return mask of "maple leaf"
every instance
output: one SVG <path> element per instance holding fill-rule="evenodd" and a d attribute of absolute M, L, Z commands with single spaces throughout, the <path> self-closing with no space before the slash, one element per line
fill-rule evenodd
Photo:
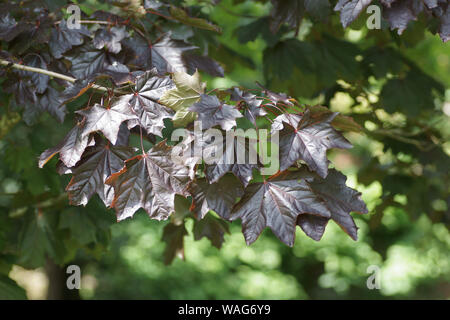
<path fill-rule="evenodd" d="M 71 51 L 66 57 L 72 64 L 70 71 L 73 76 L 78 79 L 87 79 L 97 75 L 103 71 L 107 65 L 107 54 L 102 50 L 97 50 L 93 45 L 89 44 L 81 47 L 74 52 Z"/>
<path fill-rule="evenodd" d="M 202 93 L 200 101 L 192 105 L 188 110 L 198 113 L 198 117 L 202 124 L 202 128 L 206 130 L 219 124 L 223 130 L 229 130 L 236 125 L 235 119 L 242 117 L 242 114 L 233 106 L 222 103 L 216 96 L 210 96 Z"/>
<path fill-rule="evenodd" d="M 40 155 L 39 160 L 39 167 L 42 168 L 55 154 L 59 153 L 61 161 L 69 168 L 74 166 L 80 159 L 87 146 L 88 146 L 89 138 L 88 136 L 82 134 L 83 130 L 83 123 L 77 123 L 69 132 L 61 142 L 56 146 L 52 148 L 46 150 Z"/>
<path fill-rule="evenodd" d="M 134 152 L 133 148 L 125 146 L 114 146 L 98 137 L 97 138 L 94 146 L 87 148 L 82 157 L 75 167 L 70 169 L 73 176 L 66 188 L 70 203 L 74 205 L 86 205 L 94 193 L 97 193 L 106 206 L 110 205 L 113 199 L 114 194 L 113 189 L 110 185 L 105 184 L 105 180 L 113 173 L 117 172 L 124 166 L 124 161 L 132 156 Z"/>
<path fill-rule="evenodd" d="M 182 41 L 172 40 L 171 38 L 171 34 L 167 33 L 157 42 L 151 45 L 151 56 L 152 66 L 156 68 L 162 75 L 167 72 L 171 73 L 176 72 L 186 72 L 187 70 L 183 62 L 182 55 L 183 52 L 195 49 L 198 47 L 188 45 Z"/>
<path fill-rule="evenodd" d="M 141 36 L 137 34 L 130 38 L 126 38 L 122 41 L 122 45 L 131 53 L 128 55 L 129 63 L 127 63 L 133 65 L 133 66 L 147 70 L 152 68 L 152 59 L 151 44 Z"/>
<path fill-rule="evenodd" d="M 82 26 L 76 29 L 72 29 L 68 28 L 65 20 L 61 20 L 57 28 L 53 29 L 52 30 L 51 36 L 49 44 L 50 51 L 54 57 L 58 59 L 63 57 L 63 54 L 69 50 L 74 46 L 83 44 L 84 36 L 89 36 L 90 34 L 86 27 Z"/>
<path fill-rule="evenodd" d="M 125 27 L 112 27 L 107 29 L 98 29 L 95 34 L 93 41 L 94 47 L 100 49 L 106 48 L 108 51 L 116 54 L 120 52 L 122 48 L 121 46 L 121 42 L 128 34 Z"/>
<path fill-rule="evenodd" d="M 231 210 L 237 199 L 243 195 L 244 191 L 240 182 L 232 175 L 227 174 L 220 179 L 215 183 L 209 184 L 206 179 L 199 179 L 191 184 L 189 191 L 192 195 L 193 200 L 191 210 L 196 213 L 197 219 L 203 219 L 211 209 L 225 219 L 229 219 L 230 217 Z"/>
<path fill-rule="evenodd" d="M 49 80 L 49 76 L 41 73 L 22 71 L 18 71 L 22 76 L 26 76 L 30 77 L 31 81 L 34 85 L 36 89 L 36 92 L 41 94 L 44 93 L 47 88 Z M 34 54 L 24 58 L 24 63 L 28 66 L 35 67 L 47 70 L 47 66 L 43 58 L 39 55 Z"/>
<path fill-rule="evenodd" d="M 168 91 L 160 98 L 160 102 L 165 105 L 176 111 L 173 120 L 175 126 L 183 126 L 195 120 L 197 116 L 197 114 L 188 110 L 191 105 L 199 101 L 201 96 L 206 88 L 206 84 L 201 82 L 199 74 L 197 70 L 192 76 L 183 72 L 175 72 L 172 79 L 177 87 Z"/>
<path fill-rule="evenodd" d="M 148 156 L 148 167 L 152 174 L 152 183 L 162 186 L 166 189 L 178 194 L 186 196 L 189 196 L 188 187 L 194 175 L 194 168 L 191 164 L 189 159 L 182 161 L 178 161 L 178 159 L 174 159 L 172 151 L 173 147 L 166 145 L 165 141 L 163 141 L 151 148 L 147 154 Z"/>
<path fill-rule="evenodd" d="M 334 9 L 336 11 L 340 11 L 340 19 L 342 24 L 344 28 L 347 28 L 373 0 L 339 0 Z"/>
<path fill-rule="evenodd" d="M 397 29 L 398 35 L 401 35 L 408 25 L 410 21 L 417 19 L 417 14 L 420 12 L 415 12 L 415 8 L 411 1 L 407 0 L 399 0 L 390 5 L 391 6 L 383 10 L 383 17 L 388 21 L 391 30 Z M 420 8 L 423 9 L 423 7 Z"/>
<path fill-rule="evenodd" d="M 175 88 L 175 86 L 169 77 L 161 77 L 157 75 L 156 69 L 144 73 L 136 78 L 135 94 L 125 95 L 120 97 L 121 103 L 128 103 L 133 111 L 138 117 L 138 119 L 128 121 L 128 128 L 132 128 L 139 125 L 145 129 L 150 134 L 154 134 L 162 137 L 162 130 L 164 127 L 164 118 L 173 118 L 173 111 L 158 102 L 161 96 L 167 91 Z"/>
<path fill-rule="evenodd" d="M 174 210 L 174 193 L 168 191 L 158 187 L 154 188 L 151 179 L 151 174 L 147 166 L 148 156 L 139 155 L 125 161 L 125 166 L 118 172 L 111 175 L 105 182 L 105 183 L 114 187 L 114 198 L 110 206 L 116 210 L 117 214 L 117 220 L 120 221 L 133 216 L 138 209 L 142 208 L 148 213 L 150 217 L 159 220 L 165 220 Z"/>
<path fill-rule="evenodd" d="M 277 117 L 272 125 L 272 132 L 280 130 L 280 138 L 279 142 L 280 152 L 280 171 L 285 170 L 300 159 L 306 162 L 309 168 L 315 171 L 322 177 L 326 177 L 328 172 L 328 163 L 326 155 L 327 149 L 334 148 L 351 148 L 352 146 L 340 133 L 333 129 L 331 123 L 338 113 L 325 114 L 327 113 L 313 115 L 310 110 L 306 110 L 303 116 L 291 114 L 284 114 Z"/>
<path fill-rule="evenodd" d="M 194 240 L 198 241 L 205 237 L 211 241 L 212 245 L 219 249 L 221 248 L 224 241 L 224 234 L 229 232 L 228 224 L 224 221 L 215 217 L 211 214 L 207 214 L 202 220 L 196 220 L 194 223 L 193 232 L 194 236 Z"/>
<path fill-rule="evenodd" d="M 323 200 L 326 206 L 331 214 L 330 218 L 338 224 L 353 240 L 357 240 L 357 228 L 355 223 L 349 212 L 355 212 L 364 214 L 369 212 L 365 204 L 361 199 L 361 193 L 353 189 L 346 186 L 346 178 L 342 173 L 332 168 L 326 178 L 324 179 L 305 169 L 302 169 L 295 173 L 287 173 L 286 175 L 291 175 L 291 178 L 297 178 L 304 179 L 312 192 Z M 299 219 L 300 225 L 307 235 L 316 240 L 320 239 L 323 233 L 326 224 L 325 220 L 312 217 Z"/>
<path fill-rule="evenodd" d="M 267 104 L 276 106 L 279 102 L 288 106 L 292 106 L 294 104 L 289 100 L 292 98 L 283 93 L 276 93 L 269 90 L 264 90 L 264 92 L 267 97 L 267 98 L 272 102 Z"/>
<path fill-rule="evenodd" d="M 249 120 L 256 126 L 256 121 L 257 117 L 263 116 L 268 113 L 262 108 L 261 109 L 262 100 L 256 98 L 256 96 L 246 91 L 241 90 L 235 86 L 231 91 L 231 100 L 241 102 L 241 101 L 245 102 L 244 112 L 244 116 Z"/>
<path fill-rule="evenodd" d="M 301 228 L 305 234 L 314 240 L 319 241 L 322 237 L 325 231 L 326 226 L 328 223 L 329 219 L 315 215 L 307 214 L 306 213 L 298 216 L 297 221 L 297 225 L 301 227 Z"/>
<path fill-rule="evenodd" d="M 125 166 L 118 172 L 113 174 L 107 179 L 105 183 L 113 186 L 115 195 L 111 207 L 116 209 L 117 215 L 119 221 L 133 216 L 138 209 L 142 208 L 148 213 L 150 217 L 159 220 L 167 219 L 174 210 L 174 200 L 175 194 L 188 195 L 187 189 L 193 175 L 188 165 L 181 163 L 175 163 L 172 159 L 172 148 L 166 145 L 164 141 L 151 148 L 145 155 L 139 155 L 125 161 Z"/>
<path fill-rule="evenodd" d="M 86 136 L 95 131 L 101 131 L 112 144 L 115 144 L 117 139 L 118 134 L 121 123 L 127 120 L 137 119 L 137 117 L 130 108 L 126 101 L 119 99 L 112 103 L 111 108 L 104 108 L 99 104 L 95 104 L 93 107 L 76 111 L 76 113 L 80 114 L 86 117 L 86 123 L 83 130 L 83 136 Z"/>
<path fill-rule="evenodd" d="M 245 193 L 240 201 L 234 206 L 231 216 L 231 220 L 242 219 L 242 230 L 247 244 L 253 243 L 258 237 L 265 227 L 270 227 L 274 233 L 281 241 L 290 246 L 293 246 L 295 238 L 295 231 L 298 215 L 306 212 L 322 216 L 326 218 L 331 216 L 322 199 L 317 196 L 310 188 L 306 181 L 300 181 L 295 177 L 286 176 L 284 177 L 277 177 L 268 180 L 262 183 L 255 183 L 250 185 L 245 189 Z"/>
<path fill-rule="evenodd" d="M 15 19 L 14 18 L 10 16 L 9 12 L 6 13 L 1 15 L 0 18 L 0 39 L 9 42 L 11 41 L 19 35 L 24 32 L 28 31 L 33 28 L 32 27 L 32 26 L 25 23 L 17 23 Z"/>
<path fill-rule="evenodd" d="M 205 132 L 203 138 L 200 143 L 205 149 L 209 148 L 214 151 L 213 153 L 218 154 L 215 162 L 211 164 L 206 164 L 205 175 L 210 183 L 215 183 L 228 172 L 232 172 L 241 181 L 244 186 L 247 186 L 253 175 L 253 169 L 259 169 L 260 165 L 257 161 L 256 148 L 257 141 L 253 138 L 243 139 L 246 137 L 240 137 L 237 135 L 231 134 L 227 139 L 223 133 L 221 141 L 216 141 L 214 137 Z M 252 159 L 251 155 L 253 152 L 255 159 Z"/>
<path fill-rule="evenodd" d="M 33 106 L 37 100 L 36 91 L 33 84 L 32 84 L 31 80 L 29 80 L 18 78 L 20 79 L 8 79 L 4 83 L 4 90 L 9 93 L 13 93 L 15 94 L 14 98 L 18 106 L 26 106 L 28 105 Z"/>

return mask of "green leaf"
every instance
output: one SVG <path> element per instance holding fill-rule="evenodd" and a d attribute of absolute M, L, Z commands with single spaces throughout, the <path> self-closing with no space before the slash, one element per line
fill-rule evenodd
<path fill-rule="evenodd" d="M 187 110 L 191 105 L 199 101 L 202 94 L 206 88 L 206 84 L 201 82 L 200 75 L 197 70 L 192 76 L 183 72 L 178 72 L 174 73 L 173 78 L 176 88 L 165 92 L 163 96 L 161 97 L 160 102 L 176 111 L 173 120 L 175 127 L 182 127 L 193 121 L 197 118 L 197 114 Z"/>
<path fill-rule="evenodd" d="M 79 243 L 83 245 L 88 244 L 92 242 L 96 242 L 96 227 L 89 217 L 86 211 L 81 211 L 70 209 L 61 213 L 60 217 L 59 228 L 62 229 L 67 229 L 71 232 L 71 237 L 75 239 Z"/>

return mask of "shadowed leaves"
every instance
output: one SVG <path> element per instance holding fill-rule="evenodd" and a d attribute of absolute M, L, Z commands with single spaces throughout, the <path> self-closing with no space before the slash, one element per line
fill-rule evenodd
<path fill-rule="evenodd" d="M 189 191 L 192 195 L 193 199 L 192 209 L 195 213 L 198 219 L 203 219 L 211 209 L 223 218 L 228 220 L 230 217 L 231 210 L 236 201 L 236 199 L 242 196 L 244 191 L 241 184 L 237 178 L 229 174 L 222 177 L 218 182 L 210 184 L 206 179 L 199 179 L 191 184 Z"/>
<path fill-rule="evenodd" d="M 40 155 L 39 160 L 39 167 L 42 168 L 55 154 L 60 153 L 60 160 L 69 168 L 74 166 L 80 159 L 82 155 L 88 144 L 89 136 L 82 134 L 83 130 L 83 124 L 79 123 L 72 128 L 63 140 L 56 146 L 52 148 L 46 150 Z"/>
<path fill-rule="evenodd" d="M 247 138 L 243 135 L 239 135 L 231 131 L 227 131 L 226 136 L 222 133 L 222 139 L 216 140 L 216 136 L 205 134 L 203 138 L 203 143 L 208 155 L 212 156 L 206 165 L 205 176 L 210 183 L 215 183 L 228 172 L 232 172 L 240 180 L 244 186 L 248 185 L 253 175 L 253 169 L 259 169 L 259 166 L 256 151 L 256 145 L 257 143 L 256 136 Z"/>
<path fill-rule="evenodd" d="M 194 226 L 193 230 L 194 238 L 195 240 L 199 240 L 205 237 L 210 240 L 212 245 L 219 249 L 221 248 L 224 241 L 224 234 L 229 232 L 228 224 L 224 221 L 215 217 L 211 214 L 207 214 L 202 220 L 198 220 L 194 222 Z"/>
<path fill-rule="evenodd" d="M 54 57 L 58 59 L 62 58 L 63 54 L 69 50 L 74 46 L 81 45 L 83 42 L 84 36 L 89 36 L 89 31 L 83 26 L 78 29 L 69 29 L 65 20 L 62 20 L 56 28 L 52 30 L 50 41 L 49 43 L 50 51 Z"/>

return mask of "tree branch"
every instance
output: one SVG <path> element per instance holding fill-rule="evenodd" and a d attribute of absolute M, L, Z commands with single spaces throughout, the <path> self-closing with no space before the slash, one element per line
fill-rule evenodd
<path fill-rule="evenodd" d="M 57 78 L 73 83 L 78 79 L 69 76 L 51 71 L 45 69 L 27 66 L 11 62 L 6 60 L 0 59 L 0 65 L 8 66 L 17 69 L 32 72 L 39 73 L 47 75 L 51 77 Z M 108 88 L 94 84 L 91 88 L 95 89 L 96 90 L 104 92 L 108 92 L 109 90 Z M 113 90 L 117 93 L 122 94 L 126 93 L 119 90 Z"/>

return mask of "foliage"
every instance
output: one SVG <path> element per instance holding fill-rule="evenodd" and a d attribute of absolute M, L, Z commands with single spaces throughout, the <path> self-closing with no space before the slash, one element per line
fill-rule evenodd
<path fill-rule="evenodd" d="M 349 212 L 369 212 L 357 191 L 347 186 L 345 176 L 329 165 L 336 153 L 326 151 L 332 148 L 348 149 L 356 142 L 355 152 L 361 159 L 358 181 L 367 186 L 377 179 L 382 185 L 382 200 L 369 207 L 374 225 L 379 224 L 387 207 L 403 208 L 415 219 L 425 211 L 433 221 L 448 223 L 448 174 L 449 160 L 444 143 L 448 136 L 442 113 L 446 78 L 435 79 L 422 69 L 407 48 L 427 39 L 426 28 L 448 41 L 448 3 L 444 1 L 319 1 L 233 1 L 247 13 L 260 13 L 230 32 L 231 24 L 216 17 L 232 2 L 199 2 L 123 1 L 120 5 L 101 0 L 103 10 L 95 11 L 86 3 L 80 2 L 84 20 L 96 20 L 76 30 L 68 28 L 62 8 L 56 1 L 31 1 L 3 4 L 0 20 L 1 58 L 5 67 L 2 71 L 2 119 L 12 119 L 1 126 L 2 187 L 5 192 L 0 198 L 2 217 L 0 251 L 5 265 L 1 272 L 7 274 L 12 263 L 34 268 L 43 265 L 47 256 L 61 265 L 71 261 L 79 250 L 98 257 L 109 242 L 112 220 L 109 213 L 94 213 L 102 205 L 91 197 L 96 193 L 103 204 L 116 210 L 118 221 L 131 217 L 142 207 L 152 219 L 168 220 L 161 237 L 166 244 L 164 259 L 168 264 L 177 256 L 184 256 L 185 239 L 191 229 L 195 240 L 207 237 L 215 247 L 221 248 L 229 227 L 225 220 L 242 219 L 242 229 L 247 244 L 253 243 L 267 225 L 283 243 L 293 247 L 297 225 L 312 239 L 320 241 L 330 218 L 356 241 L 358 228 Z M 261 164 L 198 163 L 195 157 L 176 164 L 171 157 L 172 149 L 186 145 L 167 141 L 176 127 L 186 127 L 194 137 L 193 121 L 202 120 L 203 130 L 214 127 L 222 129 L 223 136 L 230 128 L 268 128 L 280 134 L 280 172 L 272 177 L 260 176 Z M 372 2 L 383 6 L 383 30 L 367 30 L 361 24 L 365 9 Z M 233 149 L 248 148 L 237 140 L 224 144 L 225 156 L 235 157 Z M 330 110 L 338 96 L 346 96 L 351 102 L 336 112 Z M 217 78 L 225 75 L 233 82 L 224 89 Z M 248 48 L 259 47 L 259 55 L 247 56 Z M 32 72 L 21 65 L 37 68 L 45 72 Z M 40 153 L 39 167 L 37 171 L 34 158 Z M 50 173 L 53 165 L 63 177 Z M 209 86 L 201 80 L 200 71 L 208 80 Z M 25 123 L 17 123 L 18 110 Z M 340 25 L 361 30 L 345 31 Z M 262 69 L 261 73 L 253 71 L 255 64 Z M 407 201 L 398 201 L 398 195 L 404 195 Z M 350 31 L 358 36 L 350 42 Z M 68 207 L 67 196 L 70 204 L 87 208 Z"/>

